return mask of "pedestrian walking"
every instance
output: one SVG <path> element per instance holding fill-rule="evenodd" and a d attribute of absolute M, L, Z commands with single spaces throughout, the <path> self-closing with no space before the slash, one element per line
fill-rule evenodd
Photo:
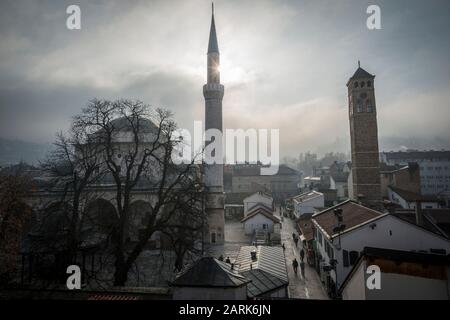
<path fill-rule="evenodd" d="M 301 249 L 300 253 L 300 257 L 302 262 L 304 261 L 305 254 L 304 249 Z"/>
<path fill-rule="evenodd" d="M 231 262 L 230 258 L 228 256 L 225 261 L 226 263 L 230 264 Z"/>
<path fill-rule="evenodd" d="M 305 277 L 305 263 L 302 261 L 301 260 L 300 266 L 301 270 L 301 274 L 304 279 Z"/>
<path fill-rule="evenodd" d="M 285 244 L 283 242 L 282 246 L 284 252 L 285 250 Z"/>
<path fill-rule="evenodd" d="M 296 237 L 294 238 L 295 246 L 298 247 L 298 241 L 299 241 L 298 237 Z"/>
<path fill-rule="evenodd" d="M 293 240 L 295 240 L 296 235 L 294 234 L 296 233 L 292 233 Z"/>
<path fill-rule="evenodd" d="M 218 260 L 223 262 L 224 258 L 223 255 L 220 255 L 218 259 Z"/>
<path fill-rule="evenodd" d="M 292 263 L 293 269 L 294 269 L 294 273 L 297 275 L 298 266 L 299 266 L 298 262 L 295 257 Z"/>

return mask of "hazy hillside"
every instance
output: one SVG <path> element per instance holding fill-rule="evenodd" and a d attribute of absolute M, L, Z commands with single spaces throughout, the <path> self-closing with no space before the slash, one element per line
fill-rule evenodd
<path fill-rule="evenodd" d="M 22 161 L 31 164 L 37 164 L 39 160 L 43 159 L 48 151 L 52 148 L 52 144 L 41 144 L 21 141 L 15 140 L 11 140 L 0 138 L 0 164 L 1 166 L 18 163 Z"/>

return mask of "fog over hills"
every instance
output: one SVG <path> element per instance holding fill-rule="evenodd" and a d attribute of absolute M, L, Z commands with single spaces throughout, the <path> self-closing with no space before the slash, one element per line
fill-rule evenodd
<path fill-rule="evenodd" d="M 51 150 L 53 144 L 47 143 L 36 143 L 17 140 L 12 140 L 0 138 L 0 166 L 2 166 L 24 162 L 35 165 L 39 164 L 39 160 L 41 160 L 46 156 L 47 152 Z"/>

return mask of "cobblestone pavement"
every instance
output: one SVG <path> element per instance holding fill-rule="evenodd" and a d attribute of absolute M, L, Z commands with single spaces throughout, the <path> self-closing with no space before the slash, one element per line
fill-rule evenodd
<path fill-rule="evenodd" d="M 319 277 L 315 269 L 309 266 L 306 262 L 306 257 L 305 260 L 305 277 L 302 277 L 299 266 L 297 275 L 295 274 L 292 266 L 292 262 L 295 257 L 300 264 L 300 250 L 301 242 L 299 242 L 299 248 L 296 248 L 292 236 L 293 231 L 297 234 L 297 232 L 295 228 L 293 220 L 284 217 L 282 224 L 281 239 L 285 246 L 285 254 L 289 279 L 289 287 L 288 289 L 290 298 L 311 299 L 317 299 L 322 300 L 329 299 L 323 287 Z"/>

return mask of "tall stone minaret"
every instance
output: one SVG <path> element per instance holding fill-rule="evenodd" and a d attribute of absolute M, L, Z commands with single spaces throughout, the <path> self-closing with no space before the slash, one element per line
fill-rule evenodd
<path fill-rule="evenodd" d="M 222 133 L 222 101 L 224 94 L 224 87 L 220 82 L 220 56 L 218 46 L 214 16 L 214 5 L 212 5 L 212 16 L 207 57 L 207 84 L 204 85 L 203 90 L 205 101 L 205 130 L 212 129 L 218 129 Z M 208 239 L 205 239 L 206 242 L 219 244 L 224 242 L 224 227 L 225 223 L 224 212 L 223 171 L 223 161 L 219 164 L 215 164 L 205 165 L 205 172 L 204 177 L 206 186 L 208 190 L 206 205 L 206 212 L 208 215 L 208 224 L 209 234 Z M 204 159 L 208 159 L 211 155 L 206 154 Z M 220 156 L 222 156 L 222 150 L 216 150 L 216 152 L 220 152 Z"/>
<path fill-rule="evenodd" d="M 377 111 L 375 97 L 374 82 L 375 76 L 362 69 L 358 61 L 358 68 L 354 74 L 347 83 L 349 104 L 350 136 L 351 136 L 352 182 L 350 198 L 360 201 L 367 205 L 374 207 L 378 207 L 381 203 L 380 176 L 377 118 Z"/>

